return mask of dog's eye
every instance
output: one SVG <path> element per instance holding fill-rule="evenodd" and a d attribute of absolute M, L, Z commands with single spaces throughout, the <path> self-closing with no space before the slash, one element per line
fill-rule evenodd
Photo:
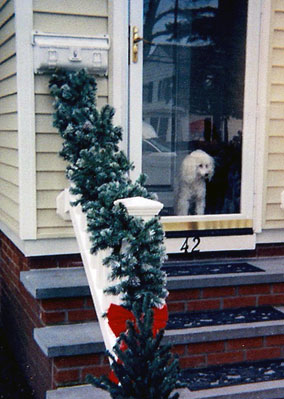
<path fill-rule="evenodd" d="M 202 168 L 203 165 L 201 164 L 199 164 L 199 168 Z"/>

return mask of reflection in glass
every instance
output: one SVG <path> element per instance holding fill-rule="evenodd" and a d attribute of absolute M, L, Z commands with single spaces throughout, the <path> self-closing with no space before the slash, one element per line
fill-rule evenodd
<path fill-rule="evenodd" d="M 219 214 L 240 212 L 242 135 L 247 9 L 247 0 L 144 0 L 144 21 L 143 116 L 142 170 L 148 176 L 147 184 L 150 191 L 156 192 L 160 201 L 164 203 L 164 215 L 185 214 Z M 183 200 L 182 211 L 177 204 Z M 211 170 L 207 170 L 211 161 Z"/>

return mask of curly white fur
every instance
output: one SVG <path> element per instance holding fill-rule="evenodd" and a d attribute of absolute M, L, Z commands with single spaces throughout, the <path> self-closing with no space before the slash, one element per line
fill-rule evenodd
<path fill-rule="evenodd" d="M 201 150 L 196 150 L 185 157 L 181 165 L 175 204 L 175 215 L 204 214 L 206 202 L 206 180 L 210 181 L 212 179 L 214 172 L 214 158 L 213 158 L 205 152 Z"/>

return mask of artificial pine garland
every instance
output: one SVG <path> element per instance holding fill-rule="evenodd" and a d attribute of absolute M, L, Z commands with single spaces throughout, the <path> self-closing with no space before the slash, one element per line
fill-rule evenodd
<path fill-rule="evenodd" d="M 87 224 L 92 246 L 91 250 L 93 254 L 100 250 L 111 248 L 111 254 L 103 261 L 110 271 L 109 276 L 110 281 L 120 281 L 107 287 L 106 292 L 115 295 L 121 295 L 122 306 L 135 314 L 138 331 L 130 322 L 128 336 L 122 335 L 120 340 L 125 341 L 128 347 L 124 355 L 117 344 L 115 348 L 118 357 L 122 357 L 124 361 L 113 359 L 112 367 L 118 378 L 123 374 L 121 370 L 129 368 L 127 358 L 133 362 L 152 363 L 154 359 L 155 366 L 149 365 L 146 377 L 140 376 L 139 383 L 134 390 L 120 391 L 126 385 L 119 379 L 120 385 L 117 389 L 111 384 L 96 382 L 103 388 L 109 390 L 113 398 L 139 398 L 140 385 L 150 383 L 149 374 L 158 373 L 156 365 L 165 364 L 165 368 L 161 372 L 159 382 L 156 388 L 151 388 L 156 397 L 150 393 L 142 399 L 167 399 L 176 386 L 177 362 L 173 361 L 168 349 L 160 349 L 160 342 L 163 332 L 157 337 L 153 336 L 151 328 L 153 308 L 162 306 L 167 295 L 165 273 L 160 270 L 166 255 L 163 243 L 163 231 L 157 216 L 146 222 L 141 218 L 129 215 L 122 204 L 114 205 L 114 200 L 139 196 L 147 198 L 154 198 L 143 185 L 146 177 L 142 175 L 133 183 L 129 177 L 129 172 L 133 167 L 118 146 L 122 136 L 121 128 L 112 125 L 114 109 L 107 105 L 99 112 L 95 104 L 96 84 L 94 78 L 88 75 L 84 69 L 78 72 L 58 71 L 52 75 L 50 82 L 50 90 L 55 99 L 54 127 L 57 127 L 63 139 L 63 147 L 60 154 L 68 163 L 66 170 L 67 177 L 72 183 L 71 191 L 78 198 L 73 205 L 80 204 L 87 218 Z M 131 352 L 131 357 L 129 351 L 133 351 L 133 344 L 140 348 L 141 356 Z M 147 331 L 147 347 L 144 348 L 145 331 Z M 138 383 L 132 374 L 129 378 L 134 384 Z M 167 390 L 162 389 L 161 380 L 166 384 Z M 149 359 L 149 348 L 154 351 Z M 158 395 L 159 386 L 161 395 Z"/>

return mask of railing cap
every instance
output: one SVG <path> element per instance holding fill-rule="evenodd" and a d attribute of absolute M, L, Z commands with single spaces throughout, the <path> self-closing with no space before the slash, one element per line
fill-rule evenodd
<path fill-rule="evenodd" d="M 142 197 L 133 197 L 129 198 L 119 199 L 113 202 L 116 206 L 118 203 L 122 203 L 127 209 L 129 215 L 138 216 L 154 216 L 158 214 L 161 210 L 163 208 L 163 204 L 161 202 L 154 200 L 149 199 Z"/>

